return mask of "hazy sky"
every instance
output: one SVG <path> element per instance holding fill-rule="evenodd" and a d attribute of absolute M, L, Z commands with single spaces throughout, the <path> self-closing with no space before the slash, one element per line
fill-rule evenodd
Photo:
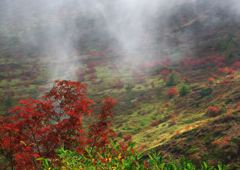
<path fill-rule="evenodd" d="M 80 63 L 73 59 L 81 54 L 79 46 L 91 48 L 91 45 L 97 42 L 105 44 L 106 39 L 114 40 L 113 46 L 121 57 L 124 62 L 134 63 L 143 62 L 149 57 L 160 55 L 161 51 L 166 51 L 171 47 L 165 37 L 169 30 L 169 17 L 176 12 L 180 5 L 186 2 L 196 3 L 196 0 L 103 0 L 13 0 L 1 0 L 0 5 L 0 35 L 9 36 L 17 35 L 20 39 L 22 43 L 37 46 L 45 57 L 44 60 L 49 60 L 49 77 L 52 79 L 75 79 L 75 69 Z M 214 3 L 225 6 L 229 6 L 228 9 L 233 11 L 238 15 L 240 1 L 236 0 L 232 0 L 227 2 L 222 0 L 211 0 Z M 177 38 L 181 39 L 192 38 L 191 32 L 180 34 Z M 212 2 L 206 0 L 202 0 L 203 3 Z"/>

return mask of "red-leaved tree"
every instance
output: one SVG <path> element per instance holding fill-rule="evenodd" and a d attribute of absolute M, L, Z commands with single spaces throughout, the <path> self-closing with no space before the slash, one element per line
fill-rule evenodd
<path fill-rule="evenodd" d="M 77 82 L 69 81 L 56 81 L 54 87 L 45 95 L 38 100 L 30 99 L 19 101 L 20 105 L 10 109 L 9 113 L 0 117 L 0 154 L 3 155 L 8 163 L 5 168 L 10 167 L 15 168 L 20 170 L 27 169 L 27 170 L 36 169 L 40 166 L 36 158 L 42 157 L 49 158 L 55 158 L 55 150 L 60 147 L 63 147 L 67 149 L 75 149 L 79 152 L 84 152 L 84 149 L 89 146 L 102 146 L 106 145 L 111 137 L 115 135 L 111 128 L 111 123 L 110 119 L 112 115 L 112 109 L 116 103 L 116 101 L 110 98 L 104 99 L 102 108 L 98 114 L 93 112 L 91 108 L 94 102 L 87 97 L 86 85 Z M 91 129 L 86 129 L 82 121 L 84 116 L 89 116 L 91 115 L 96 116 L 97 122 L 89 127 Z"/>

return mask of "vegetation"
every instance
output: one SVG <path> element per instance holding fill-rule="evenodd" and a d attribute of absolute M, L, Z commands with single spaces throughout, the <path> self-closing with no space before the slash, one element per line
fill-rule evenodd
<path fill-rule="evenodd" d="M 75 152 L 61 148 L 57 152 L 58 159 L 62 161 L 57 167 L 52 164 L 51 160 L 39 158 L 43 163 L 42 165 L 43 169 L 71 169 L 69 170 L 76 169 L 89 169 L 94 170 L 99 169 L 106 170 L 104 169 L 115 170 L 134 170 L 132 169 L 141 170 L 227 170 L 227 167 L 221 164 L 219 164 L 215 167 L 209 165 L 205 162 L 202 162 L 199 167 L 195 165 L 190 161 L 183 158 L 176 160 L 170 160 L 168 161 L 164 160 L 162 156 L 155 152 L 149 153 L 145 159 L 142 154 L 135 153 L 131 146 L 125 148 L 123 153 L 119 154 L 120 147 L 115 143 L 112 145 L 106 147 L 104 153 L 97 153 L 97 155 L 91 154 L 95 152 L 92 150 L 87 150 L 87 155 L 81 155 Z"/>
<path fill-rule="evenodd" d="M 198 163 L 195 159 L 210 162 L 218 160 L 229 166 L 237 164 L 236 160 L 226 158 L 219 155 L 226 150 L 218 147 L 224 143 L 229 147 L 228 154 L 234 155 L 236 149 L 237 143 L 231 142 L 232 146 L 228 143 L 223 134 L 217 132 L 205 137 L 199 137 L 190 133 L 192 130 L 206 127 L 208 131 L 214 127 L 207 124 L 224 116 L 239 115 L 238 99 L 239 83 L 239 72 L 238 61 L 235 61 L 230 64 L 223 64 L 222 56 L 218 57 L 214 57 L 214 63 L 221 63 L 216 65 L 212 64 L 211 67 L 217 67 L 205 73 L 206 62 L 200 65 L 204 68 L 199 68 L 193 72 L 191 62 L 195 68 L 195 63 L 188 59 L 181 59 L 188 63 L 185 70 L 181 72 L 173 69 L 175 67 L 165 68 L 166 74 L 161 72 L 146 76 L 144 72 L 132 73 L 128 71 L 120 73 L 127 76 L 119 78 L 118 71 L 115 67 L 107 67 L 112 64 L 103 64 L 104 58 L 100 60 L 103 65 L 85 64 L 86 68 L 82 69 L 80 78 L 84 83 L 89 84 L 89 93 L 84 93 L 85 96 L 94 96 L 95 104 L 90 104 L 89 109 L 94 111 L 91 115 L 84 114 L 83 119 L 82 126 L 85 136 L 90 136 L 89 127 L 85 126 L 85 120 L 93 125 L 99 121 L 98 115 L 100 107 L 100 103 L 104 97 L 109 95 L 117 98 L 119 102 L 114 109 L 115 113 L 114 117 L 109 116 L 113 128 L 117 134 L 113 135 L 109 140 L 118 141 L 124 140 L 131 136 L 131 140 L 136 143 L 135 150 L 140 153 L 144 153 L 150 149 L 166 144 L 169 150 L 161 156 L 171 155 L 170 150 L 178 150 L 178 144 L 171 144 L 179 134 L 180 138 L 189 139 L 191 145 L 187 147 L 182 147 L 181 156 L 186 156 L 186 158 Z M 25 166 L 20 158 L 27 157 L 30 162 L 34 164 L 36 163 L 38 167 L 42 165 L 39 158 L 43 158 L 49 160 L 52 165 L 57 167 L 51 156 L 60 158 L 57 151 L 60 148 L 72 152 L 76 152 L 77 144 L 72 137 L 64 141 L 66 135 L 69 128 L 64 127 L 64 133 L 55 133 L 60 131 L 60 127 L 56 127 L 53 122 L 63 120 L 72 113 L 63 111 L 63 115 L 56 119 L 55 116 L 44 119 L 42 115 L 31 115 L 39 118 L 38 121 L 33 121 L 38 118 L 28 120 L 25 114 L 18 114 L 27 108 L 34 108 L 26 111 L 32 114 L 34 110 L 44 110 L 44 106 L 49 107 L 59 99 L 52 97 L 47 97 L 36 99 L 39 94 L 45 93 L 47 89 L 42 77 L 32 75 L 32 79 L 19 78 L 19 81 L 13 81 L 9 85 L 6 80 L 2 81 L 3 87 L 10 87 L 6 94 L 1 88 L 2 100 L 1 104 L 8 108 L 0 107 L 5 110 L 15 104 L 17 99 L 32 97 L 35 99 L 25 100 L 21 100 L 21 106 L 10 110 L 8 115 L 6 111 L 2 116 L 1 131 L 2 135 L 1 140 L 1 162 L 2 166 L 15 166 L 18 161 Z M 166 87 L 166 79 L 170 79 L 172 71 L 179 77 L 178 85 Z M 215 150 L 207 149 L 205 154 L 201 152 L 210 142 L 217 146 Z M 229 134 L 235 133 L 234 123 L 222 125 L 230 130 Z M 42 132 L 42 136 L 37 136 L 38 143 L 34 144 L 34 138 L 30 132 L 31 129 L 38 134 Z M 16 146 L 5 150 L 9 146 L 9 134 L 15 141 Z M 51 151 L 46 151 L 36 152 L 37 145 L 41 148 L 45 148 L 52 146 Z M 47 141 L 58 141 L 53 144 L 48 143 L 44 144 L 40 142 Z M 45 131 L 41 132 L 40 129 L 44 130 L 45 124 L 47 129 L 54 131 L 52 132 Z M 22 123 L 29 121 L 28 126 L 24 127 Z M 185 132 L 189 132 L 188 136 L 181 137 Z M 65 81 L 66 87 L 73 86 Z M 76 135 L 81 135 L 71 130 L 70 132 Z M 195 141 L 200 141 L 205 145 L 200 145 Z M 31 73 L 30 68 L 29 72 L 25 71 L 23 75 Z M 36 101 L 43 104 L 35 106 Z M 93 59 L 85 62 L 96 62 Z M 86 85 L 82 85 L 82 89 L 86 89 Z M 197 156 L 195 150 L 200 150 Z M 118 75 L 117 77 L 111 75 L 111 73 Z M 233 139 L 227 135 L 226 139 Z M 173 154 L 174 158 L 180 155 Z M 29 67 L 25 66 L 21 69 L 26 69 Z M 180 146 L 184 141 L 179 141 Z M 57 84 L 53 88 L 58 89 Z M 145 159 L 144 155 L 140 160 Z M 217 161 L 211 164 L 216 165 Z M 21 72 L 20 68 L 16 72 Z M 70 148 L 70 143 L 74 144 Z M 8 125 L 15 124 L 13 127 Z M 209 76 L 213 78 L 210 81 Z M 33 103 L 32 107 L 29 103 Z M 221 143 L 221 140 L 226 141 Z M 48 112 L 56 114 L 55 112 Z M 109 148 L 113 147 L 108 145 Z"/>
<path fill-rule="evenodd" d="M 168 87 L 175 86 L 179 83 L 179 78 L 175 73 L 171 73 L 173 74 L 170 74 L 166 83 L 167 88 Z"/>
<path fill-rule="evenodd" d="M 0 163 L 0 169 L 93 169 L 164 169 L 168 170 L 201 169 L 219 170 L 224 169 L 235 170 L 240 168 L 239 148 L 240 140 L 240 54 L 239 46 L 240 40 L 239 22 L 233 17 L 228 16 L 224 11 L 225 6 L 216 0 L 212 2 L 202 1 L 194 7 L 190 5 L 174 14 L 170 19 L 171 28 L 167 29 L 167 33 L 154 40 L 156 46 L 150 47 L 143 45 L 139 52 L 156 47 L 158 52 L 153 54 L 149 53 L 140 54 L 143 60 L 139 63 L 118 62 L 121 57 L 117 48 L 112 48 L 117 42 L 108 41 L 111 45 L 104 45 L 98 41 L 100 35 L 93 39 L 94 44 L 86 40 L 85 34 L 79 43 L 75 45 L 71 55 L 80 54 L 75 57 L 70 57 L 66 64 L 59 60 L 50 61 L 45 59 L 44 53 L 40 51 L 42 46 L 33 47 L 28 43 L 23 45 L 18 37 L 24 32 L 8 37 L 0 37 Z M 74 65 L 72 73 L 78 82 L 66 81 L 57 81 L 50 91 L 51 83 L 48 66 L 55 66 L 63 67 L 62 71 L 69 71 L 65 65 Z M 171 48 L 158 44 L 159 40 L 167 41 Z M 147 33 L 144 37 L 144 44 L 149 42 L 149 37 Z M 213 11 L 204 3 L 216 5 Z M 88 29 L 94 38 L 95 29 Z M 150 25 L 150 32 L 158 33 L 158 28 L 154 31 Z M 95 23 L 91 20 L 90 27 Z M 64 41 L 56 40 L 57 44 Z M 135 59 L 138 55 L 130 57 Z M 64 17 L 66 12 L 62 11 Z M 32 26 L 28 24 L 29 30 Z M 114 99 L 107 97 L 111 95 Z M 63 24 L 69 26 L 73 24 Z"/>
<path fill-rule="evenodd" d="M 200 94 L 201 98 L 209 96 L 212 94 L 213 90 L 212 88 L 202 88 L 200 92 Z"/>
<path fill-rule="evenodd" d="M 115 140 L 116 135 L 111 126 L 112 108 L 117 102 L 110 98 L 104 99 L 102 108 L 99 110 L 99 114 L 94 114 L 91 108 L 93 101 L 86 96 L 86 86 L 78 82 L 66 81 L 56 81 L 55 86 L 39 100 L 30 99 L 19 101 L 21 105 L 15 107 L 10 110 L 11 115 L 2 116 L 0 120 L 1 122 L 1 141 L 0 150 L 6 161 L 4 168 L 29 169 L 97 169 L 160 169 L 164 170 L 181 169 L 195 170 L 196 166 L 189 161 L 184 160 L 164 162 L 161 156 L 155 153 L 149 154 L 147 158 L 142 154 L 136 152 L 133 144 L 129 143 L 130 137 L 125 136 L 123 142 L 119 142 Z M 88 126 L 84 126 L 83 118 L 91 115 L 95 116 L 92 125 Z M 202 163 L 201 169 L 204 170 L 212 169 L 221 170 L 227 169 L 222 165 L 218 165 L 216 169 L 204 163 Z"/>
<path fill-rule="evenodd" d="M 100 147 L 107 144 L 110 137 L 115 136 L 115 134 L 110 127 L 110 119 L 112 115 L 111 110 L 115 104 L 115 100 L 108 98 L 104 99 L 102 107 L 98 115 L 94 114 L 91 108 L 93 101 L 86 96 L 86 86 L 78 82 L 66 81 L 56 81 L 55 86 L 44 96 L 38 100 L 30 99 L 26 100 L 22 100 L 18 103 L 22 104 L 9 110 L 10 114 L 0 118 L 1 126 L 0 135 L 1 133 L 0 146 L 1 155 L 3 155 L 7 161 L 6 167 L 15 167 L 18 169 L 26 168 L 30 169 L 39 167 L 39 163 L 35 159 L 40 157 L 55 158 L 55 150 L 60 147 L 64 147 L 69 149 L 73 149 L 80 153 L 84 151 L 86 147 Z M 98 117 L 96 122 L 86 128 L 84 126 L 82 121 L 84 116 L 89 116 L 92 115 Z"/>
<path fill-rule="evenodd" d="M 171 87 L 173 88 L 169 88 L 167 94 L 169 98 L 171 98 L 178 95 L 179 93 L 177 88 L 175 87 Z"/>
<path fill-rule="evenodd" d="M 191 90 L 190 86 L 187 84 L 183 84 L 180 89 L 179 92 L 180 96 L 184 96 L 188 94 Z"/>

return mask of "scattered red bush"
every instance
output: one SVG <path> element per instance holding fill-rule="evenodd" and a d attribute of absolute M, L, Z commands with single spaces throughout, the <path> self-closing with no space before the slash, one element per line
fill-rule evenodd
<path fill-rule="evenodd" d="M 153 60 L 145 61 L 144 64 L 140 64 L 139 68 L 142 70 L 149 69 L 151 69 L 155 67 L 163 67 L 167 68 L 168 67 L 172 64 L 172 60 L 168 57 L 164 57 L 166 58 L 163 58 L 159 60 L 160 59 L 156 60 Z"/>
<path fill-rule="evenodd" d="M 179 93 L 177 88 L 175 87 L 171 87 L 173 88 L 169 88 L 167 94 L 169 98 L 170 96 L 170 98 L 178 95 Z"/>
<path fill-rule="evenodd" d="M 193 67 L 206 66 L 210 67 L 215 66 L 219 67 L 224 65 L 225 61 L 225 57 L 220 55 L 214 55 L 216 56 L 211 55 L 211 56 L 196 58 L 191 57 L 187 57 L 182 59 L 181 64 L 186 67 Z"/>
<path fill-rule="evenodd" d="M 39 169 L 39 162 L 35 159 L 39 157 L 54 158 L 56 149 L 62 147 L 73 150 L 76 149 L 79 153 L 83 152 L 86 147 L 92 146 L 101 147 L 105 145 L 110 141 L 108 139 L 116 135 L 111 128 L 111 123 L 112 109 L 116 103 L 116 101 L 110 98 L 104 99 L 102 108 L 99 112 L 97 122 L 87 128 L 84 127 L 82 121 L 84 116 L 94 115 L 91 107 L 94 102 L 87 97 L 86 87 L 87 86 L 78 82 L 68 81 L 56 81 L 55 86 L 44 96 L 38 100 L 30 99 L 19 101 L 20 106 L 16 106 L 9 111 L 9 115 L 1 116 L 0 119 L 0 149 L 1 155 L 5 157 L 8 162 L 7 167 L 14 167 L 18 170 L 27 169 Z"/>
<path fill-rule="evenodd" d="M 87 145 L 93 147 L 101 148 L 105 146 L 110 142 L 110 138 L 115 137 L 118 135 L 111 129 L 112 123 L 110 119 L 109 118 L 113 117 L 112 110 L 116 103 L 116 100 L 115 100 L 111 98 L 106 98 L 103 100 L 103 104 L 104 104 L 99 115 L 98 116 L 98 122 L 90 126 L 89 125 L 88 141 Z M 80 151 L 84 151 L 85 148 L 80 145 L 81 149 Z"/>
<path fill-rule="evenodd" d="M 219 72 L 226 74 L 230 75 L 228 74 L 234 74 L 235 72 L 235 70 L 231 68 L 227 67 L 223 67 L 225 68 L 221 68 L 217 69 L 219 70 Z"/>
<path fill-rule="evenodd" d="M 215 65 L 219 67 L 220 66 L 224 65 L 226 60 L 226 57 L 225 56 L 217 55 L 210 55 L 212 56 L 208 56 L 206 60 Z"/>
<path fill-rule="evenodd" d="M 167 76 L 172 73 L 172 71 L 168 69 L 164 68 L 166 69 L 161 70 L 160 74 L 163 76 Z"/>
<path fill-rule="evenodd" d="M 207 112 L 209 116 L 216 116 L 221 113 L 221 108 L 220 108 L 216 106 L 210 106 L 207 108 Z"/>
<path fill-rule="evenodd" d="M 109 49 L 105 49 L 103 50 L 92 50 L 87 52 L 88 57 L 96 57 L 105 56 L 108 51 L 109 53 Z"/>
<path fill-rule="evenodd" d="M 150 61 L 143 63 L 145 64 L 140 65 L 140 68 L 144 70 L 145 69 L 151 69 L 157 66 L 160 66 L 162 62 L 160 61 L 156 61 L 158 60 L 154 61 Z"/>
<path fill-rule="evenodd" d="M 233 63 L 233 67 L 235 67 L 239 69 L 240 67 L 240 61 L 236 61 Z"/>
<path fill-rule="evenodd" d="M 209 77 L 208 80 L 209 83 L 212 84 L 216 81 L 215 80 L 213 77 Z"/>
<path fill-rule="evenodd" d="M 217 140 L 212 142 L 213 144 L 221 146 L 225 146 L 229 144 L 232 138 L 229 136 L 225 136 Z"/>
<path fill-rule="evenodd" d="M 149 169 L 149 164 L 145 159 L 144 161 L 144 168 L 147 170 Z"/>

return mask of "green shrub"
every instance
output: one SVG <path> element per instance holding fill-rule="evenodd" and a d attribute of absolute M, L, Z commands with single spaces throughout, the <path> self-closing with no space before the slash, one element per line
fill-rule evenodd
<path fill-rule="evenodd" d="M 200 94 L 201 98 L 208 96 L 210 96 L 212 94 L 213 90 L 212 88 L 203 88 L 202 90 L 201 88 Z"/>
<path fill-rule="evenodd" d="M 191 90 L 191 87 L 187 84 L 183 84 L 180 88 L 179 92 L 180 96 L 184 96 L 188 94 Z"/>
<path fill-rule="evenodd" d="M 179 78 L 177 74 L 173 73 L 171 74 L 170 74 L 167 80 L 166 85 L 167 87 L 176 86 L 179 82 Z"/>

